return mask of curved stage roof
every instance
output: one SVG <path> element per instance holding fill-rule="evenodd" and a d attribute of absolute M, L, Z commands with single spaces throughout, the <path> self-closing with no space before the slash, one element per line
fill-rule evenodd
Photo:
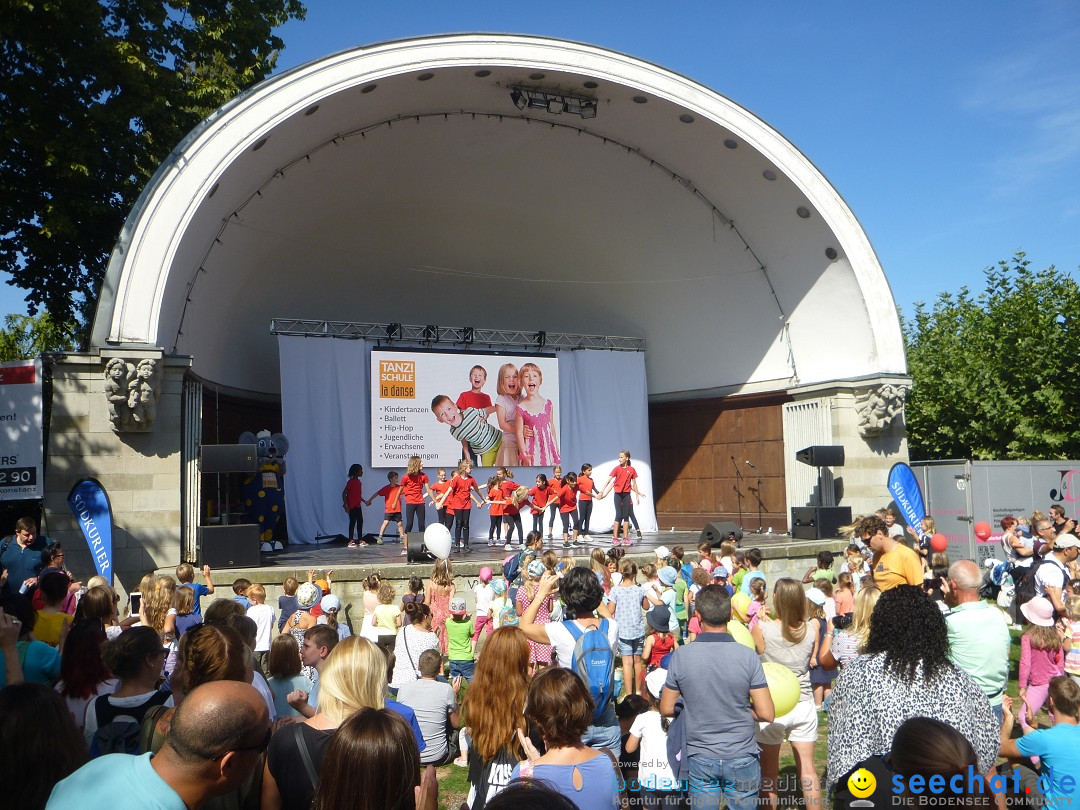
<path fill-rule="evenodd" d="M 649 395 L 660 400 L 756 390 L 907 371 L 893 297 L 868 240 L 841 196 L 791 143 L 740 106 L 685 77 L 630 57 L 587 45 L 523 36 L 461 35 L 390 42 L 336 54 L 273 77 L 214 113 L 181 143 L 148 185 L 129 218 L 112 258 L 94 324 L 94 346 L 152 345 L 194 357 L 194 370 L 213 382 L 256 392 L 278 391 L 278 355 L 269 327 L 272 317 L 429 324 L 646 337 Z M 598 101 L 595 118 L 514 105 L 514 87 Z"/>

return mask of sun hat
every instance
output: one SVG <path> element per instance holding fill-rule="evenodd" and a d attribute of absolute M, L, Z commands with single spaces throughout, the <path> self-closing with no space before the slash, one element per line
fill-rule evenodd
<path fill-rule="evenodd" d="M 309 610 L 322 599 L 322 592 L 318 585 L 311 582 L 305 582 L 300 584 L 296 592 L 297 607 L 302 610 Z"/>
<path fill-rule="evenodd" d="M 338 596 L 332 594 L 328 594 L 323 596 L 320 602 L 320 607 L 323 612 L 340 611 L 341 607 L 341 603 Z"/>
<path fill-rule="evenodd" d="M 658 578 L 664 585 L 669 587 L 674 585 L 677 577 L 676 569 L 670 566 L 663 566 L 658 572 Z"/>
<path fill-rule="evenodd" d="M 824 606 L 826 599 L 825 594 L 819 589 L 814 586 L 806 591 L 806 598 L 814 604 L 818 606 Z"/>
<path fill-rule="evenodd" d="M 529 563 L 527 570 L 528 576 L 532 578 L 540 578 L 546 570 L 546 567 L 541 560 L 534 560 Z"/>
<path fill-rule="evenodd" d="M 665 684 L 667 676 L 667 670 L 658 668 L 646 675 L 645 684 L 648 691 L 654 699 L 659 700 L 661 692 Z"/>
<path fill-rule="evenodd" d="M 650 627 L 661 632 L 667 632 L 669 628 L 670 618 L 670 609 L 665 605 L 659 605 L 651 609 L 646 615 L 646 619 Z"/>
<path fill-rule="evenodd" d="M 666 559 L 670 554 L 669 549 L 665 546 L 659 546 L 654 550 L 655 556 L 662 559 Z"/>
<path fill-rule="evenodd" d="M 502 579 L 494 579 L 491 584 L 492 589 L 496 595 L 500 595 L 506 592 L 506 582 Z"/>
<path fill-rule="evenodd" d="M 1052 603 L 1045 597 L 1036 597 L 1021 605 L 1020 610 L 1028 621 L 1036 626 L 1049 627 L 1054 625 L 1054 608 Z"/>
<path fill-rule="evenodd" d="M 465 598 L 461 596 L 454 596 L 449 603 L 449 611 L 451 615 L 458 616 L 464 616 L 467 612 Z"/>

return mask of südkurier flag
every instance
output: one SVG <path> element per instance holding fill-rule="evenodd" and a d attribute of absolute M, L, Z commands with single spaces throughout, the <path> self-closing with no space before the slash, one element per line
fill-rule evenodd
<path fill-rule="evenodd" d="M 98 574 L 113 582 L 112 551 L 112 522 L 111 507 L 106 491 L 99 481 L 93 478 L 82 478 L 71 488 L 67 501 L 78 522 L 90 549 Z"/>
<path fill-rule="evenodd" d="M 925 515 L 925 509 L 918 481 L 912 469 L 903 462 L 894 464 L 890 470 L 888 478 L 888 488 L 898 506 L 902 512 L 907 525 L 919 529 L 922 520 Z"/>

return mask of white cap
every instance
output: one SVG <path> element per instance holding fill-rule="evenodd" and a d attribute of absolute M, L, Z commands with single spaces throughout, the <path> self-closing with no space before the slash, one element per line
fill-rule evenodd
<path fill-rule="evenodd" d="M 666 669 L 658 668 L 649 673 L 645 679 L 645 684 L 647 689 L 654 699 L 660 700 L 660 695 L 666 681 L 667 673 Z"/>
<path fill-rule="evenodd" d="M 658 546 L 654 551 L 655 555 L 660 558 L 666 558 L 671 555 L 669 549 L 665 546 Z"/>
<path fill-rule="evenodd" d="M 825 594 L 820 589 L 813 587 L 806 591 L 806 598 L 814 604 L 818 606 L 824 606 L 826 599 Z"/>
<path fill-rule="evenodd" d="M 321 609 L 324 613 L 332 611 L 340 611 L 341 607 L 341 603 L 338 596 L 332 594 L 328 594 L 322 598 L 320 604 Z"/>

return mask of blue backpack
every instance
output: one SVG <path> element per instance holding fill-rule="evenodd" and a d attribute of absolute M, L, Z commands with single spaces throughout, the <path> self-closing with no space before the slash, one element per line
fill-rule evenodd
<path fill-rule="evenodd" d="M 505 558 L 502 565 L 503 571 L 503 575 L 507 582 L 508 587 L 513 585 L 520 575 L 521 560 L 525 552 L 521 551 L 510 555 Z"/>
<path fill-rule="evenodd" d="M 593 714 L 594 721 L 600 719 L 614 695 L 615 655 L 607 635 L 608 619 L 601 619 L 599 626 L 584 631 L 576 625 L 574 621 L 566 621 L 562 623 L 575 640 L 575 644 L 570 669 L 576 673 L 588 687 L 595 706 Z"/>
<path fill-rule="evenodd" d="M 689 563 L 684 563 L 680 568 L 679 573 L 679 577 L 688 585 L 692 583 L 692 576 L 693 566 Z"/>

